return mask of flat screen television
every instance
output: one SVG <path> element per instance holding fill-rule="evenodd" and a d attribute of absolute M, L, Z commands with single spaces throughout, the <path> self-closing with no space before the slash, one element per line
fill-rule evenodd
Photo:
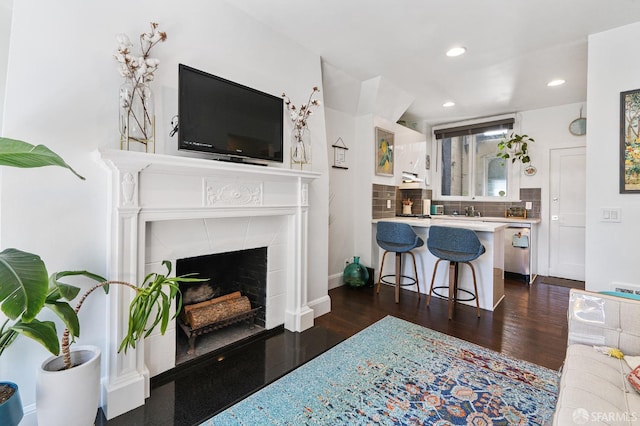
<path fill-rule="evenodd" d="M 214 158 L 223 160 L 242 161 L 249 159 L 256 159 L 283 162 L 283 116 L 284 112 L 283 99 L 239 84 L 184 65 L 179 63 L 178 149 L 215 154 Z"/>

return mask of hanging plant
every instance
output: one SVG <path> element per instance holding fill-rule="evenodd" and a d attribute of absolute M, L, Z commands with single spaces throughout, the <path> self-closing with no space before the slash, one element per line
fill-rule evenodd
<path fill-rule="evenodd" d="M 511 158 L 512 163 L 519 161 L 523 164 L 528 164 L 531 160 L 528 153 L 528 143 L 535 141 L 526 134 L 522 135 L 512 133 L 508 138 L 506 137 L 498 143 L 498 151 L 497 158 L 507 159 Z"/>

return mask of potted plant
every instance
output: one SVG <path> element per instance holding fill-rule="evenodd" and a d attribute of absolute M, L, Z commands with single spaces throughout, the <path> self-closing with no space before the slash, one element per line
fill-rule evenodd
<path fill-rule="evenodd" d="M 511 158 L 511 162 L 514 163 L 519 160 L 523 165 L 529 163 L 531 160 L 528 153 L 528 143 L 535 141 L 526 134 L 520 135 L 512 132 L 508 138 L 506 137 L 498 143 L 498 151 L 497 158 L 507 159 Z"/>
<path fill-rule="evenodd" d="M 42 365 L 37 377 L 36 397 L 38 424 L 42 426 L 47 425 L 92 424 L 95 420 L 100 391 L 100 349 L 93 346 L 81 346 L 72 352 L 70 348 L 73 337 L 79 336 L 79 330 L 67 327 L 63 334 L 61 345 L 62 355 L 49 357 Z M 180 282 L 191 282 L 204 280 L 187 276 L 171 277 L 171 263 L 166 261 L 162 263 L 167 269 L 166 275 L 155 273 L 148 274 L 140 286 L 121 281 L 102 281 L 90 288 L 80 299 L 74 311 L 77 314 L 87 297 L 99 288 L 107 289 L 111 285 L 121 285 L 131 288 L 136 293 L 129 307 L 129 318 L 127 332 L 117 351 L 135 348 L 137 341 L 149 335 L 159 324 L 161 333 L 164 334 L 170 320 L 179 312 L 181 305 Z M 83 275 L 97 279 L 84 271 L 73 271 L 54 275 L 56 281 L 64 276 L 73 275 Z M 171 307 L 177 302 L 175 314 L 171 317 Z M 68 417 L 73 411 L 73 423 Z"/>
<path fill-rule="evenodd" d="M 165 333 L 175 299 L 178 304 L 177 313 L 181 305 L 181 298 L 177 283 L 203 280 L 186 276 L 170 278 L 171 264 L 166 261 L 167 275 L 149 273 L 140 287 L 121 281 L 108 281 L 99 275 L 84 271 L 61 271 L 49 276 L 43 261 L 37 255 L 11 248 L 0 252 L 0 308 L 7 318 L 0 327 L 0 355 L 21 335 L 29 337 L 41 344 L 55 356 L 44 362 L 38 380 L 37 398 L 38 422 L 42 425 L 58 422 L 68 425 L 71 417 L 76 424 L 93 424 L 98 404 L 100 370 L 100 350 L 95 347 L 82 347 L 75 351 L 70 351 L 70 345 L 80 334 L 80 326 L 77 314 L 87 296 L 100 287 L 107 292 L 109 285 L 122 285 L 132 288 L 136 293 L 130 305 L 128 330 L 118 351 L 135 348 L 136 342 L 150 333 L 159 325 L 161 333 Z M 53 165 L 67 168 L 80 178 L 85 180 L 56 154 L 42 145 L 34 146 L 25 142 L 0 137 L 0 165 L 19 167 L 39 167 Z M 82 276 L 99 282 L 85 293 L 74 310 L 68 303 L 80 293 L 78 287 L 64 283 L 61 279 L 72 276 Z M 0 424 L 17 425 L 22 417 L 22 409 L 17 388 L 8 383 L 3 388 L 11 392 L 12 406 L 19 401 L 19 413 L 15 410 L 6 418 L 1 417 L 3 412 L 0 404 Z M 60 345 L 55 325 L 52 321 L 40 321 L 36 317 L 45 307 L 60 317 L 66 328 Z M 75 378 L 77 371 L 82 376 L 89 372 L 90 379 Z M 60 414 L 49 412 L 60 408 L 67 409 Z M 70 395 L 73 390 L 81 390 L 80 395 Z M 64 356 L 58 358 L 61 348 Z M 55 384 L 49 384 L 52 377 Z M 84 417 L 79 413 L 84 410 Z M 87 400 L 83 406 L 82 399 Z"/>
<path fill-rule="evenodd" d="M 48 321 L 39 321 L 36 317 L 45 307 L 52 310 L 66 323 L 72 324 L 75 314 L 66 301 L 74 298 L 78 291 L 68 285 L 60 288 L 50 287 L 49 278 L 44 264 L 38 255 L 8 248 L 0 253 L 0 307 L 6 318 L 0 326 L 0 356 L 12 344 L 19 335 L 27 336 L 38 342 L 54 354 L 59 353 L 59 344 L 54 322 Z M 0 138 L 0 165 L 16 167 L 27 167 L 60 166 L 68 169 L 81 179 L 85 180 L 60 157 L 43 145 L 34 146 L 22 141 L 5 138 Z M 18 386 L 11 382 L 0 382 L 0 424 L 17 425 L 24 416 Z"/>

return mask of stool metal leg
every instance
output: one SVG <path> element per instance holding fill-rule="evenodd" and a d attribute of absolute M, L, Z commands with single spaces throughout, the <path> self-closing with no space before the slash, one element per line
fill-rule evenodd
<path fill-rule="evenodd" d="M 409 276 L 402 275 L 403 252 L 394 252 L 396 260 L 395 265 L 395 274 L 382 275 L 386 256 L 389 251 L 385 251 L 382 258 L 376 289 L 376 293 L 379 294 L 381 283 L 384 282 L 395 287 L 395 303 L 399 303 L 400 289 L 402 285 L 414 285 L 414 280 L 418 290 L 418 297 L 420 300 L 420 290 L 419 281 L 417 273 L 417 263 L 414 254 L 410 251 L 407 253 L 411 254 L 413 261 L 413 266 L 415 279 Z M 406 284 L 402 284 L 403 277 L 412 281 Z M 388 278 L 393 276 L 395 280 L 394 282 L 389 281 Z"/>
<path fill-rule="evenodd" d="M 435 264 L 430 287 L 427 300 L 427 306 L 429 306 L 434 286 L 435 276 L 436 278 L 437 269 L 439 262 L 443 260 L 439 258 L 438 258 Z"/>
<path fill-rule="evenodd" d="M 396 252 L 396 256 L 395 275 L 396 273 L 395 281 L 396 279 L 395 286 L 395 304 L 399 303 L 400 288 L 402 267 L 402 253 L 398 252 Z"/>
<path fill-rule="evenodd" d="M 388 252 L 388 251 L 385 250 L 383 254 L 383 257 L 381 263 L 379 275 L 379 279 L 378 280 L 376 293 L 379 294 L 382 277 L 383 270 L 385 258 Z"/>
<path fill-rule="evenodd" d="M 478 294 L 476 278 L 475 270 L 473 266 L 470 262 L 464 262 L 466 263 L 471 267 L 475 296 L 476 299 L 477 317 L 480 318 L 479 296 Z"/>
<path fill-rule="evenodd" d="M 448 308 L 449 320 L 452 319 L 455 300 L 457 293 L 458 264 L 457 262 L 453 262 L 449 261 L 449 293 Z"/>
<path fill-rule="evenodd" d="M 419 281 L 418 277 L 416 260 L 414 255 L 411 251 L 407 252 L 410 254 L 413 260 L 414 271 L 414 275 L 418 292 L 418 299 L 420 300 L 421 295 L 420 290 Z"/>

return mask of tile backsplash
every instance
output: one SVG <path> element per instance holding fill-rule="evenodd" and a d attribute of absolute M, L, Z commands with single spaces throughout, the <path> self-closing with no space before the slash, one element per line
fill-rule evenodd
<path fill-rule="evenodd" d="M 432 190 L 422 189 L 396 189 L 396 197 L 398 201 L 395 213 L 400 214 L 402 213 L 403 205 L 403 200 L 409 199 L 413 202 L 411 214 L 430 214 L 430 212 L 423 212 L 423 206 L 422 199 L 431 199 L 432 195 Z"/>
<path fill-rule="evenodd" d="M 395 217 L 396 213 L 396 186 L 373 184 L 372 189 L 372 218 L 377 219 Z M 387 201 L 390 201 L 389 207 L 387 207 Z"/>
<path fill-rule="evenodd" d="M 402 213 L 402 199 L 409 199 L 413 201 L 412 214 L 422 214 L 422 199 L 430 199 L 433 191 L 424 189 L 398 189 L 396 186 L 373 184 L 372 189 L 372 219 L 390 218 Z M 444 214 L 449 215 L 455 213 L 464 214 L 465 207 L 472 206 L 484 217 L 505 217 L 505 211 L 510 207 L 525 207 L 526 202 L 532 202 L 532 208 L 527 211 L 527 217 L 534 218 L 540 218 L 541 200 L 541 188 L 522 188 L 520 192 L 520 202 L 485 202 L 463 201 L 450 201 L 432 200 L 432 205 L 439 204 L 444 205 Z M 387 200 L 390 200 L 390 207 L 387 209 Z"/>
<path fill-rule="evenodd" d="M 527 202 L 532 202 L 532 208 L 527 211 L 527 217 L 532 218 L 541 218 L 541 188 L 524 188 L 520 190 L 520 202 L 485 202 L 463 201 L 445 201 L 433 200 L 431 204 L 440 204 L 444 206 L 444 215 L 450 215 L 456 212 L 464 216 L 465 207 L 472 206 L 484 217 L 505 217 L 505 211 L 510 207 L 525 207 Z"/>

